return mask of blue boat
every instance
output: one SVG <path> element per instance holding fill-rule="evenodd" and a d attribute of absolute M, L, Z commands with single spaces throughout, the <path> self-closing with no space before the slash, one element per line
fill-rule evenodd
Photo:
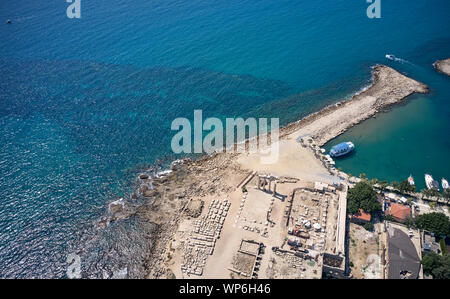
<path fill-rule="evenodd" d="M 332 147 L 330 151 L 330 156 L 333 157 L 339 157 L 347 154 L 353 151 L 355 147 L 353 143 L 351 142 L 345 142 L 341 143 Z"/>

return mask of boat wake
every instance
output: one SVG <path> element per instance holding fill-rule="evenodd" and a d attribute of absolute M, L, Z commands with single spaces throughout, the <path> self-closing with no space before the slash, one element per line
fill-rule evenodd
<path fill-rule="evenodd" d="M 387 54 L 384 56 L 388 59 L 392 61 L 396 61 L 396 62 L 412 64 L 412 63 L 407 60 L 400 58 L 399 58 L 392 54 Z"/>

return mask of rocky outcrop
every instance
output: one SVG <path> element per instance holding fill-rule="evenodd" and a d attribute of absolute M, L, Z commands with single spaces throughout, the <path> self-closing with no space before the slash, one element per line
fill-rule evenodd
<path fill-rule="evenodd" d="M 147 174 L 141 174 L 139 177 L 139 179 L 144 180 L 148 180 L 149 179 L 149 175 Z"/>
<path fill-rule="evenodd" d="M 450 58 L 448 58 L 448 59 L 436 61 L 433 65 L 438 71 L 449 76 L 450 76 Z"/>
<path fill-rule="evenodd" d="M 122 198 L 120 199 L 110 203 L 108 208 L 109 210 L 110 215 L 113 217 L 124 211 L 124 202 Z"/>

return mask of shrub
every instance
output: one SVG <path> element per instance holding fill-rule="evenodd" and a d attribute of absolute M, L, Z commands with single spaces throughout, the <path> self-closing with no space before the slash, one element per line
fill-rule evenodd
<path fill-rule="evenodd" d="M 374 231 L 374 227 L 373 223 L 369 222 L 367 222 L 363 227 L 368 231 Z"/>
<path fill-rule="evenodd" d="M 384 189 L 385 191 L 388 185 L 388 182 L 386 181 L 380 181 L 378 184 L 380 189 L 384 191 Z"/>

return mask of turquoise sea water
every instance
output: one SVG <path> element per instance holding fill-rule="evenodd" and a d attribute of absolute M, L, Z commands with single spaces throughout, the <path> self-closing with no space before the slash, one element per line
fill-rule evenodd
<path fill-rule="evenodd" d="M 424 172 L 449 178 L 450 161 L 448 150 L 450 80 L 432 69 L 431 62 L 450 56 L 450 4 L 447 0 L 415 1 L 382 1 L 382 19 L 372 20 L 366 17 L 367 1 L 205 0 L 140 0 L 132 1 L 118 0 L 82 1 L 82 19 L 67 19 L 65 1 L 6 1 L 0 2 L 0 174 L 0 277 L 65 277 L 67 254 L 77 250 L 81 256 L 83 277 L 101 277 L 128 266 L 130 277 L 141 277 L 144 270 L 141 265 L 149 246 L 147 236 L 153 227 L 139 219 L 130 219 L 101 230 L 94 229 L 93 223 L 105 214 L 107 203 L 121 196 L 128 196 L 137 174 L 159 160 L 170 161 L 171 120 L 181 116 L 192 118 L 194 109 L 202 109 L 205 117 L 277 117 L 285 124 L 358 91 L 370 82 L 370 65 L 385 63 L 429 85 L 432 90 L 430 94 L 410 97 L 407 104 L 354 128 L 336 141 L 350 139 L 355 142 L 358 151 L 351 157 L 338 161 L 338 166 L 354 174 L 365 172 L 368 176 L 398 181 L 412 173 L 420 183 Z M 384 57 L 387 52 L 410 62 L 389 62 Z"/>
<path fill-rule="evenodd" d="M 335 165 L 356 176 L 364 172 L 369 178 L 375 178 L 391 182 L 405 180 L 410 174 L 414 177 L 418 192 L 425 187 L 424 174 L 429 173 L 440 183 L 442 177 L 446 178 L 450 177 L 450 158 L 449 154 L 450 144 L 449 136 L 450 120 L 450 77 L 438 72 L 429 66 L 436 60 L 436 48 L 444 49 L 448 52 L 448 41 L 442 40 L 437 40 L 421 46 L 409 54 L 403 56 L 404 62 L 395 62 L 387 64 L 428 85 L 431 93 L 421 95 L 417 94 L 409 97 L 402 103 L 390 109 L 388 113 L 377 114 L 376 119 L 370 119 L 351 129 L 326 145 L 328 151 L 332 145 L 340 142 L 351 140 L 355 143 L 357 150 L 352 155 L 337 160 Z"/>

